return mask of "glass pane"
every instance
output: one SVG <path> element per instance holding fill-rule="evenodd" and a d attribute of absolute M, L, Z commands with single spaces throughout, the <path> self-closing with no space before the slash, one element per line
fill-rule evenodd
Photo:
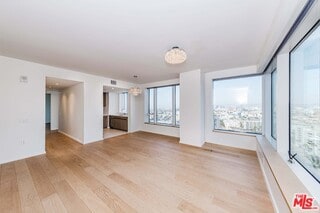
<path fill-rule="evenodd" d="M 157 88 L 157 121 L 155 121 L 159 124 L 172 124 L 172 110 L 173 112 L 172 105 L 172 86 L 168 87 L 163 87 Z"/>
<path fill-rule="evenodd" d="M 222 80 L 217 80 L 213 81 L 213 105 L 214 129 L 219 130 L 224 130 L 240 132 L 253 133 L 262 133 L 262 93 L 261 76 L 256 76 L 252 77 L 246 77 Z"/>
<path fill-rule="evenodd" d="M 290 55 L 290 67 L 291 85 L 290 89 L 291 93 L 290 100 L 291 105 L 290 109 L 291 129 L 290 135 L 291 147 L 291 154 L 297 154 L 295 158 L 310 172 L 320 181 L 320 27 L 318 26 Z"/>
<path fill-rule="evenodd" d="M 277 77 L 277 71 L 273 71 L 271 74 L 271 135 L 275 140 L 277 137 L 277 130 L 276 113 L 276 93 L 277 87 L 276 89 Z"/>
<path fill-rule="evenodd" d="M 180 124 L 180 88 L 178 84 L 176 87 L 176 125 L 179 126 Z"/>
<path fill-rule="evenodd" d="M 150 123 L 154 123 L 155 122 L 154 115 L 155 111 L 154 113 L 154 90 L 156 89 L 148 89 L 149 93 L 149 121 Z"/>

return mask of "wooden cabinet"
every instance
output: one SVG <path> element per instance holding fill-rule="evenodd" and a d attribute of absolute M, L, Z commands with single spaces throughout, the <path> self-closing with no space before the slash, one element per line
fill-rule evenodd
<path fill-rule="evenodd" d="M 110 128 L 115 129 L 126 131 L 128 131 L 128 118 L 123 116 L 110 116 L 109 120 L 110 124 L 109 123 L 110 127 Z"/>

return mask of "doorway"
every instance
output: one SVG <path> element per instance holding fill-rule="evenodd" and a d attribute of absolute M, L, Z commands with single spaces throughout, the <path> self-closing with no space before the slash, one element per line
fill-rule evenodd
<path fill-rule="evenodd" d="M 83 125 L 84 121 L 84 87 L 83 82 L 81 82 L 64 79 L 50 77 L 46 77 L 46 95 L 45 93 L 46 100 L 46 135 L 48 138 L 48 134 L 55 132 L 59 132 L 71 138 L 80 143 L 83 143 L 84 138 L 83 135 L 84 129 Z"/>
<path fill-rule="evenodd" d="M 46 112 L 45 118 L 46 130 L 46 134 L 50 133 L 51 127 L 51 94 L 47 94 L 46 92 L 45 103 L 45 114 Z"/>
<path fill-rule="evenodd" d="M 128 130 L 128 91 L 127 89 L 112 87 L 104 86 L 103 91 L 103 133 L 104 139 L 106 139 L 122 135 L 127 134 Z"/>

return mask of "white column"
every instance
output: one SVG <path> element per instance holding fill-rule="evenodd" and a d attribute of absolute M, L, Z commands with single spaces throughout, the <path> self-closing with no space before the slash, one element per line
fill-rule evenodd
<path fill-rule="evenodd" d="M 194 71 L 185 72 L 180 74 L 180 143 L 186 144 L 199 147 L 203 145 L 204 141 L 204 80 L 203 75 L 199 69 Z"/>

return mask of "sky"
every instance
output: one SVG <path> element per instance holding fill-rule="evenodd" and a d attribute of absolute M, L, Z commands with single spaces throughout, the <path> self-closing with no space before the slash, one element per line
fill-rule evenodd
<path fill-rule="evenodd" d="M 291 103 L 294 105 L 320 105 L 320 27 L 318 27 L 313 33 L 294 50 L 292 51 L 291 55 Z"/>
<path fill-rule="evenodd" d="M 213 80 L 213 101 L 214 105 L 256 105 L 262 103 L 262 80 L 261 76 L 252 76 L 254 77 L 249 77 L 237 78 L 221 80 Z"/>

